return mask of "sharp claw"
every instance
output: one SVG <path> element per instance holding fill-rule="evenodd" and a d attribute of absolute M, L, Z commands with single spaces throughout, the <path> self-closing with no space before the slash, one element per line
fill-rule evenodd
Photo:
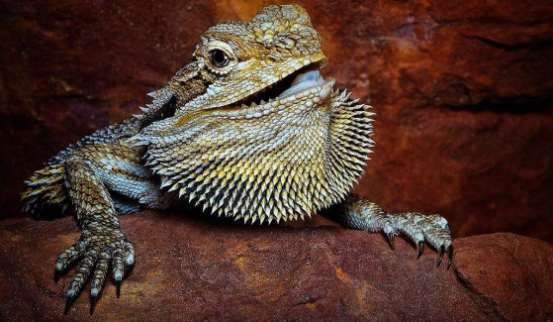
<path fill-rule="evenodd" d="M 67 295 L 66 296 L 66 301 L 64 311 L 64 315 L 67 315 L 75 299 L 75 297 L 71 297 Z"/>
<path fill-rule="evenodd" d="M 89 314 L 92 315 L 94 314 L 92 313 L 94 313 L 97 301 L 97 297 L 91 297 L 90 299 L 90 303 Z"/>
<path fill-rule="evenodd" d="M 439 267 L 441 265 L 443 258 L 444 252 L 445 254 L 445 249 L 443 245 L 441 247 L 440 245 L 439 254 L 437 260 L 436 267 Z"/>
<path fill-rule="evenodd" d="M 417 253 L 417 259 L 419 259 L 423 252 L 424 246 L 424 241 L 420 241 L 416 243 Z"/>
<path fill-rule="evenodd" d="M 64 315 L 67 315 L 69 311 L 71 305 L 71 301 L 69 299 L 67 300 L 66 301 L 66 302 L 64 310 Z"/>
<path fill-rule="evenodd" d="M 453 263 L 454 252 L 453 251 L 453 246 L 451 245 L 447 248 L 448 258 L 448 262 L 447 269 L 449 270 Z"/>
<path fill-rule="evenodd" d="M 395 245 L 394 241 L 395 239 L 395 235 L 392 233 L 387 234 L 385 233 L 384 235 L 392 250 L 395 250 Z"/>
<path fill-rule="evenodd" d="M 120 297 L 121 287 L 121 281 L 117 281 L 115 282 L 116 290 L 116 297 L 118 298 Z"/>

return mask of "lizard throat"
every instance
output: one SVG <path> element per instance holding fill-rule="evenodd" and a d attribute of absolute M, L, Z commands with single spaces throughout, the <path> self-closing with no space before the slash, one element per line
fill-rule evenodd
<path fill-rule="evenodd" d="M 372 129 L 371 108 L 350 97 L 350 93 L 331 90 L 325 103 L 326 109 L 317 109 L 308 104 L 295 104 L 293 109 L 287 104 L 277 104 L 273 112 L 250 118 L 232 119 L 233 115 L 247 112 L 240 109 L 231 113 L 227 111 L 215 111 L 205 117 L 179 125 L 179 116 L 153 123 L 128 141 L 132 146 L 146 146 L 145 163 L 161 180 L 161 188 L 188 200 L 191 204 L 201 206 L 204 211 L 213 215 L 229 217 L 246 222 L 267 223 L 293 220 L 306 217 L 342 200 L 353 187 L 361 175 L 373 144 L 371 139 Z M 317 82 L 316 73 L 300 75 L 283 101 L 291 99 L 290 93 Z"/>

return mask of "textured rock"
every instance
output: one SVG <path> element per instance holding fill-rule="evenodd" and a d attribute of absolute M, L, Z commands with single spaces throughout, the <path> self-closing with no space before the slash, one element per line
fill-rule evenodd
<path fill-rule="evenodd" d="M 307 8 L 317 29 L 321 32 L 330 63 L 324 72 L 337 78 L 338 85 L 350 88 L 364 100 L 370 99 L 378 114 L 376 122 L 376 150 L 358 189 L 361 194 L 380 203 L 390 210 L 417 210 L 442 213 L 450 220 L 457 236 L 500 231 L 512 231 L 553 241 L 553 126 L 553 3 L 547 0 L 527 1 L 403 1 L 296 1 Z M 0 1 L 0 139 L 4 158 L 0 158 L 0 174 L 4 183 L 0 189 L 0 203 L 7 216 L 17 216 L 17 196 L 26 177 L 54 152 L 92 130 L 131 115 L 146 99 L 144 93 L 161 85 L 181 66 L 187 62 L 200 33 L 217 21 L 250 18 L 266 1 L 68 1 Z"/>
<path fill-rule="evenodd" d="M 92 318 L 88 315 L 88 295 L 82 294 L 64 319 L 77 320 L 143 321 L 147 320 L 252 321 L 486 321 L 502 320 L 523 321 L 544 321 L 553 318 L 553 246 L 544 242 L 511 234 L 496 234 L 457 239 L 455 243 L 457 271 L 435 268 L 436 254 L 428 249 L 418 261 L 412 246 L 401 240 L 396 241 L 396 251 L 390 249 L 382 236 L 328 226 L 312 227 L 245 227 L 188 215 L 158 214 L 146 212 L 139 215 L 123 217 L 122 223 L 137 249 L 137 265 L 122 286 L 120 298 L 116 298 L 114 284 L 109 280 Z M 58 252 L 79 236 L 70 217 L 52 222 L 37 222 L 26 219 L 9 219 L 0 223 L 0 320 L 5 321 L 43 320 L 56 322 L 63 317 L 63 288 L 69 281 L 66 276 L 56 283 L 53 279 L 53 263 Z"/>

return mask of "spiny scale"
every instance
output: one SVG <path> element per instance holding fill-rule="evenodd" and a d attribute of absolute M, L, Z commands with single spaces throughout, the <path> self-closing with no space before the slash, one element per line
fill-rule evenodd
<path fill-rule="evenodd" d="M 344 199 L 361 175 L 373 143 L 371 139 L 372 125 L 370 107 L 351 99 L 349 93 L 334 91 L 319 108 L 311 108 L 309 103 L 318 94 L 314 91 L 308 95 L 295 97 L 294 108 L 289 108 L 278 99 L 264 104 L 254 105 L 231 112 L 214 112 L 198 117 L 193 122 L 178 126 L 179 115 L 157 122 L 146 128 L 134 139 L 138 144 L 147 145 L 146 160 L 156 174 L 161 176 L 164 186 L 184 197 L 215 215 L 229 217 L 246 222 L 270 223 L 303 218 Z"/>

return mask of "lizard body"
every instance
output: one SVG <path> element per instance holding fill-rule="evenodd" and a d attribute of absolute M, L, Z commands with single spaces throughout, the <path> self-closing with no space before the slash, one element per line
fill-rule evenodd
<path fill-rule="evenodd" d="M 440 252 L 440 259 L 445 251 L 452 255 L 452 244 L 448 224 L 444 217 L 413 212 L 398 214 L 387 213 L 375 204 L 351 195 L 351 191 L 360 177 L 372 147 L 372 108 L 351 97 L 350 92 L 334 89 L 334 81 L 324 79 L 318 71 L 326 59 L 321 49 L 319 36 L 304 9 L 295 5 L 265 7 L 251 21 L 222 23 L 210 28 L 203 34 L 190 63 L 176 73 L 166 86 L 150 94 L 152 102 L 128 120 L 99 130 L 63 150 L 53 157 L 44 168 L 36 171 L 26 183 L 27 189 L 22 196 L 24 210 L 38 217 L 46 207 L 59 207 L 61 212 L 70 207 L 74 208 L 81 235 L 77 242 L 59 255 L 55 268 L 58 273 L 64 272 L 73 263 L 78 263 L 77 273 L 67 288 L 66 296 L 68 305 L 78 296 L 87 281 L 91 280 L 91 299 L 97 298 L 109 272 L 117 284 L 123 280 L 125 268 L 134 265 L 134 248 L 121 229 L 117 214 L 132 213 L 142 208 L 165 209 L 184 201 L 199 206 L 207 213 L 247 223 L 269 224 L 305 218 L 333 206 L 341 210 L 340 216 L 333 219 L 350 228 L 384 233 L 391 241 L 396 234 L 403 233 L 416 244 L 419 254 L 425 241 Z"/>

